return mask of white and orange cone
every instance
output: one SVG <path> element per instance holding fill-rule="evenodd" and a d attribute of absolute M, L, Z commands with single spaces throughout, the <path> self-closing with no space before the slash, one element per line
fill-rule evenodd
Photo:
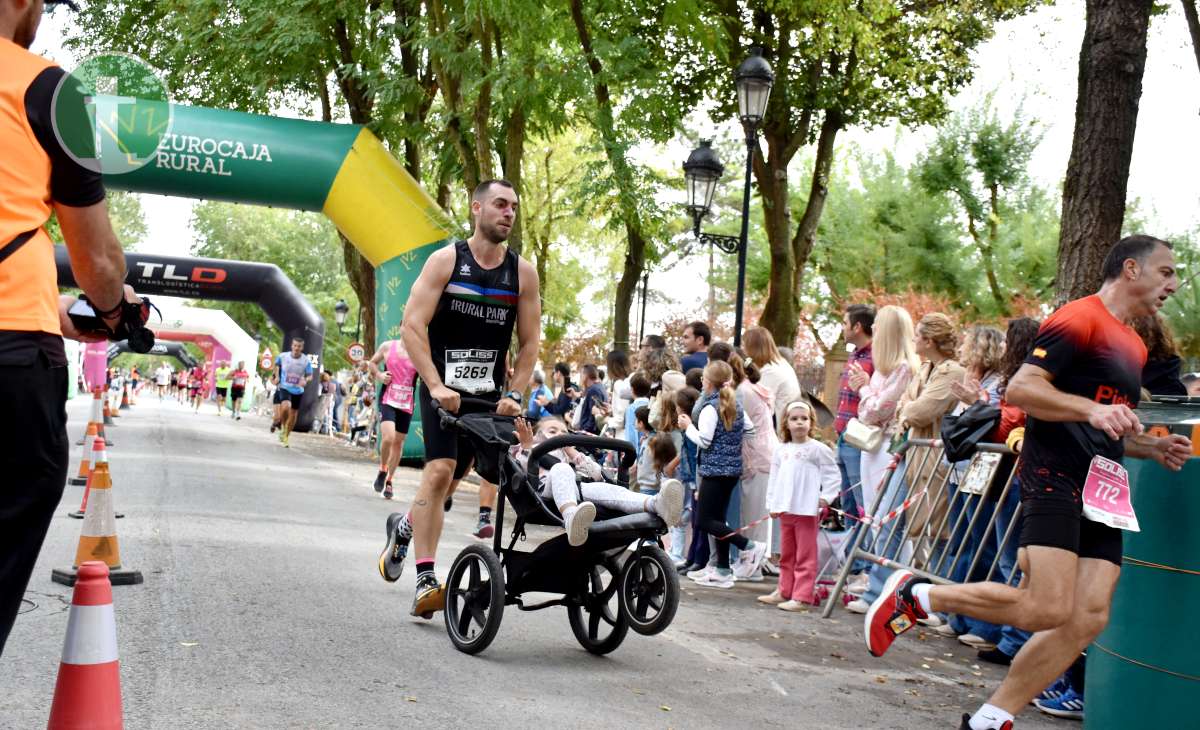
<path fill-rule="evenodd" d="M 97 438 L 94 443 L 91 469 L 79 509 L 75 512 L 69 513 L 70 518 L 83 519 L 86 513 L 88 500 L 93 480 L 97 472 L 97 465 L 101 464 L 105 465 L 100 471 L 103 479 L 108 479 L 111 487 L 111 476 L 109 472 L 106 448 L 106 441 L 102 438 Z M 119 519 L 124 517 L 123 513 L 115 512 L 114 516 Z"/>
<path fill-rule="evenodd" d="M 106 439 L 107 445 L 111 447 L 113 444 L 108 438 L 104 429 L 105 422 L 104 417 L 104 402 L 101 395 L 101 389 L 97 388 L 93 390 L 93 398 L 92 409 L 88 424 L 96 424 L 96 435 Z M 75 444 L 78 445 L 86 445 L 86 435 Z"/>
<path fill-rule="evenodd" d="M 82 486 L 87 484 L 91 466 L 90 460 L 94 449 L 94 443 L 98 435 L 98 428 L 94 422 L 89 422 L 85 436 L 83 440 L 83 450 L 77 476 L 69 478 L 68 483 L 77 486 Z"/>
<path fill-rule="evenodd" d="M 140 571 L 123 568 L 120 557 L 112 495 L 112 485 L 106 458 L 96 464 L 89 487 L 88 500 L 73 568 L 68 569 L 56 568 L 52 570 L 52 581 L 69 586 L 75 584 L 78 567 L 87 561 L 101 560 L 109 567 L 109 579 L 113 585 L 139 584 L 144 580 Z M 103 451 L 103 439 L 96 439 L 96 446 Z"/>
<path fill-rule="evenodd" d="M 124 726 L 116 629 L 109 572 L 104 562 L 88 561 L 80 566 L 69 613 L 67 629 L 47 730 L 120 730 Z"/>
<path fill-rule="evenodd" d="M 128 382 L 124 383 L 122 389 L 121 402 L 118 410 L 127 410 L 130 406 L 130 387 Z"/>

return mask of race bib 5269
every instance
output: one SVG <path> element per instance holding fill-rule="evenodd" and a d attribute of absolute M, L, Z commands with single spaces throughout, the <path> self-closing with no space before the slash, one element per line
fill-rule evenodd
<path fill-rule="evenodd" d="M 498 354 L 498 350 L 464 349 L 462 350 L 446 350 L 444 382 L 448 387 L 466 393 L 477 394 L 494 392 L 497 388 L 493 375 Z"/>

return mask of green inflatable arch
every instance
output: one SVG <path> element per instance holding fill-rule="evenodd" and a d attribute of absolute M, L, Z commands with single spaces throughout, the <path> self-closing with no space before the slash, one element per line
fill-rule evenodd
<path fill-rule="evenodd" d="M 113 189 L 323 212 L 376 269 L 376 332 L 380 340 L 398 338 L 407 295 L 426 258 L 451 237 L 451 225 L 445 214 L 371 131 L 360 125 L 333 124 L 171 104 L 171 123 L 149 162 L 131 172 L 105 176 L 105 185 Z M 419 419 L 415 419 L 402 452 L 407 459 L 423 457 Z M 138 140 L 125 138 L 121 141 L 136 149 Z"/>

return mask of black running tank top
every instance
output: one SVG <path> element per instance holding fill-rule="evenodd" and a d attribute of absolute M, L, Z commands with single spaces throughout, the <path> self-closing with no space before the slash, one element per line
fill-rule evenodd
<path fill-rule="evenodd" d="M 519 292 L 518 257 L 509 249 L 499 267 L 484 270 L 476 261 L 465 240 L 455 242 L 455 259 L 453 272 L 442 293 L 428 329 L 432 360 L 446 386 L 465 395 L 497 399 L 504 384 L 506 373 L 505 356 L 510 345 L 516 317 Z"/>

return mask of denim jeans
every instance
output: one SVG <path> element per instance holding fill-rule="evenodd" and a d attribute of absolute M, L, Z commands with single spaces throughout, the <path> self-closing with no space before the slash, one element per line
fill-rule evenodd
<path fill-rule="evenodd" d="M 841 503 L 843 511 L 851 515 L 858 515 L 865 512 L 866 506 L 862 505 L 862 496 L 860 467 L 861 451 L 845 442 L 843 437 L 839 435 L 837 446 L 837 461 L 842 478 L 841 491 Z M 854 561 L 850 573 L 860 573 L 870 568 L 870 563 L 862 559 Z M 853 541 L 853 533 L 846 544 L 847 556 Z M 852 526 L 852 530 L 858 530 L 861 523 L 856 523 Z"/>
<path fill-rule="evenodd" d="M 690 483 L 684 483 L 684 506 L 679 527 L 671 527 L 669 532 L 671 544 L 669 554 L 672 559 L 677 562 L 685 559 L 685 544 L 687 540 L 687 535 L 690 530 L 691 517 L 693 509 L 693 499 L 694 485 Z"/>

